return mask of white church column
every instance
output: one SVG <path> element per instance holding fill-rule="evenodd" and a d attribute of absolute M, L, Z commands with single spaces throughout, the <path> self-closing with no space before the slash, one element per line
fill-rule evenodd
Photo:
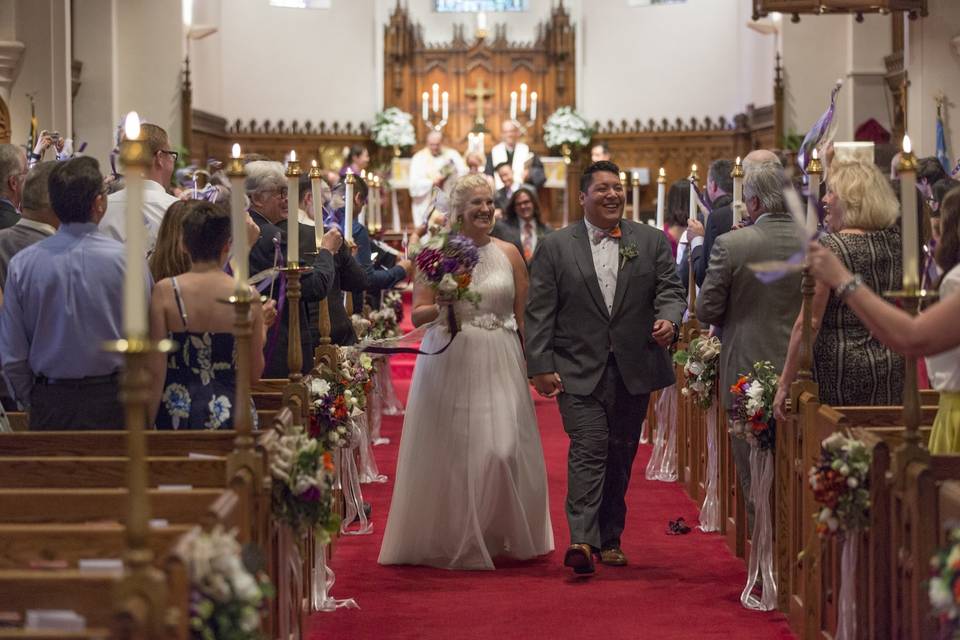
<path fill-rule="evenodd" d="M 72 133 L 72 89 L 70 12 L 71 0 L 17 0 L 12 11 L 15 40 L 24 44 L 20 70 L 10 90 L 12 142 L 25 145 L 29 133 L 30 119 L 30 101 L 27 94 L 34 95 L 38 122 L 41 129 L 56 130 L 67 136 Z M 3 17 L 9 19 L 11 6 L 7 3 Z"/>
<path fill-rule="evenodd" d="M 85 154 L 96 158 L 101 163 L 101 169 L 105 174 L 109 169 L 108 158 L 114 143 L 115 129 L 119 119 L 117 102 L 116 27 L 116 6 L 119 0 L 82 0 L 82 11 L 74 11 L 74 53 L 76 60 L 83 63 L 80 89 L 74 101 L 74 130 L 77 137 L 74 144 L 87 143 Z"/>

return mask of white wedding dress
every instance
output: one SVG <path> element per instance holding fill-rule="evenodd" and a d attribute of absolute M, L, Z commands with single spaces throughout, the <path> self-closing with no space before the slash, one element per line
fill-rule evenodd
<path fill-rule="evenodd" d="M 483 296 L 478 309 L 469 303 L 458 302 L 455 310 L 463 328 L 443 354 L 418 358 L 412 382 L 402 433 L 396 479 L 379 560 L 380 564 L 411 564 L 453 569 L 494 569 L 494 558 L 530 559 L 554 549 L 548 502 L 545 464 L 513 311 L 515 289 L 511 262 L 494 241 L 480 248 L 480 258 L 470 287 Z M 450 338 L 445 325 L 429 328 L 420 347 L 425 353 L 439 350 Z"/>

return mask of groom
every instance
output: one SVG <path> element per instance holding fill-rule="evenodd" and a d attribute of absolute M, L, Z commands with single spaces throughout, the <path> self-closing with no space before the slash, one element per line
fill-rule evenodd
<path fill-rule="evenodd" d="M 543 238 L 531 264 L 529 297 L 526 309 L 526 343 L 528 374 L 540 396 L 557 397 L 565 429 L 569 437 L 567 515 L 571 541 L 563 563 L 579 574 L 594 573 L 594 554 L 599 553 L 602 564 L 624 566 L 628 562 L 620 547 L 626 512 L 625 496 L 651 391 L 674 383 L 671 359 L 666 349 L 676 338 L 685 305 L 685 292 L 677 276 L 669 244 L 663 232 L 653 227 L 622 219 L 625 197 L 618 166 L 606 160 L 590 164 L 581 176 L 579 199 L 585 219 Z"/>

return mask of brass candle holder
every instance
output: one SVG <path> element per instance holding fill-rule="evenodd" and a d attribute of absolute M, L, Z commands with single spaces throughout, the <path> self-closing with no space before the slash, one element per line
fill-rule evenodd
<path fill-rule="evenodd" d="M 150 637 L 162 637 L 170 628 L 170 622 L 167 618 L 168 589 L 165 574 L 154 566 L 154 554 L 148 542 L 151 513 L 148 492 L 149 482 L 145 430 L 148 422 L 151 391 L 150 359 L 157 354 L 170 352 L 176 347 L 171 340 L 152 341 L 138 336 L 106 343 L 104 349 L 109 352 L 123 354 L 125 365 L 121 378 L 120 398 L 124 406 L 127 437 L 127 456 L 128 512 L 126 526 L 125 574 L 117 584 L 113 593 L 114 609 L 124 627 L 146 627 Z"/>
<path fill-rule="evenodd" d="M 288 383 L 284 389 L 283 400 L 284 404 L 289 407 L 298 421 L 296 424 L 302 425 L 306 423 L 309 403 L 307 390 L 302 376 L 303 357 L 301 349 L 300 307 L 301 291 L 300 279 L 302 275 L 311 271 L 311 267 L 302 267 L 294 262 L 289 262 L 287 267 L 280 270 L 286 279 L 287 285 L 288 338 Z"/>
<path fill-rule="evenodd" d="M 896 475 L 898 484 L 902 489 L 906 482 L 906 467 L 913 462 L 928 462 L 930 457 L 929 450 L 922 446 L 922 437 L 919 430 L 922 419 L 921 401 L 918 380 L 918 357 L 913 355 L 904 356 L 905 364 L 903 398 L 903 420 L 905 429 L 903 443 L 896 451 Z M 903 309 L 913 316 L 918 315 L 923 304 L 935 300 L 938 296 L 937 292 L 918 288 L 909 288 L 904 290 L 884 292 L 884 297 L 892 301 L 899 301 Z"/>

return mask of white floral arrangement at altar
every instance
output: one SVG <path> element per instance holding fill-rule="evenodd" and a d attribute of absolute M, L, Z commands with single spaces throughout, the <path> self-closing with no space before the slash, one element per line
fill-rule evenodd
<path fill-rule="evenodd" d="M 331 534 L 338 530 L 340 522 L 334 504 L 335 467 L 332 454 L 316 439 L 312 437 L 299 425 L 287 425 L 282 432 L 271 429 L 259 442 L 269 455 L 272 492 L 272 512 L 275 518 L 286 524 L 299 535 L 306 533 L 316 533 L 322 545 L 329 542 Z"/>
<path fill-rule="evenodd" d="M 714 337 L 697 337 L 691 341 L 687 350 L 681 350 L 676 352 L 673 357 L 674 363 L 683 366 L 684 378 L 684 385 L 681 389 L 681 393 L 685 396 L 691 397 L 702 409 L 709 409 L 714 402 L 714 392 L 718 378 L 718 364 L 721 347 L 720 339 Z"/>
<path fill-rule="evenodd" d="M 377 145 L 383 147 L 413 147 L 416 143 L 416 137 L 412 115 L 396 107 L 390 107 L 376 115 L 372 130 L 374 140 Z"/>
<path fill-rule="evenodd" d="M 265 574 L 257 568 L 246 566 L 234 531 L 226 532 L 220 524 L 208 532 L 201 532 L 190 538 L 185 554 L 190 573 L 191 591 L 190 629 L 192 638 L 204 640 L 258 640 L 263 637 L 260 627 L 262 614 L 267 605 L 267 599 L 273 596 L 273 589 Z"/>
<path fill-rule="evenodd" d="M 593 130 L 584 118 L 571 107 L 565 106 L 559 108 L 549 116 L 544 125 L 544 143 L 550 148 L 559 148 L 564 145 L 568 145 L 574 148 L 586 147 L 590 142 Z"/>

